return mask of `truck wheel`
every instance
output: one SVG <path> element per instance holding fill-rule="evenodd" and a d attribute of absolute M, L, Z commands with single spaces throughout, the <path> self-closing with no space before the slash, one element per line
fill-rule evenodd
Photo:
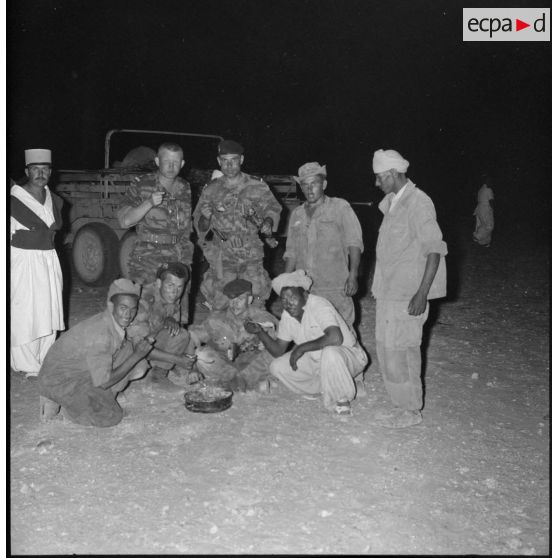
<path fill-rule="evenodd" d="M 129 279 L 129 258 L 135 246 L 137 238 L 137 233 L 134 231 L 129 231 L 121 238 L 120 243 L 119 256 L 120 268 L 122 276 Z"/>
<path fill-rule="evenodd" d="M 118 243 L 118 238 L 114 231 L 106 225 L 101 223 L 89 223 L 79 229 L 74 239 L 72 247 L 72 261 L 78 276 L 85 284 L 93 286 L 101 286 L 107 284 L 119 276 Z"/>

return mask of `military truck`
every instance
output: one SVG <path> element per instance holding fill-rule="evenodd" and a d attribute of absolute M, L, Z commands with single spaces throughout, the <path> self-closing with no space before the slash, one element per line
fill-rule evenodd
<path fill-rule="evenodd" d="M 183 175 L 191 183 L 193 208 L 204 185 L 208 182 L 216 166 L 215 157 L 217 144 L 224 138 L 218 135 L 148 130 L 114 129 L 106 133 L 104 151 L 104 167 L 97 170 L 58 170 L 59 181 L 53 189 L 67 202 L 65 243 L 71 243 L 71 257 L 74 270 L 85 284 L 93 286 L 106 285 L 119 276 L 128 277 L 128 260 L 136 238 L 135 229 L 121 229 L 116 216 L 121 199 L 133 179 L 151 172 L 156 168 L 153 160 L 158 146 L 164 141 L 176 141 L 184 148 L 186 163 Z M 292 176 L 286 175 L 256 174 L 268 184 L 284 207 L 282 214 L 278 235 L 285 236 L 289 212 L 301 203 L 302 197 Z M 116 137 L 125 139 L 118 142 L 116 152 L 126 154 L 121 161 L 114 160 Z M 142 139 L 142 145 L 137 146 L 138 137 Z"/>

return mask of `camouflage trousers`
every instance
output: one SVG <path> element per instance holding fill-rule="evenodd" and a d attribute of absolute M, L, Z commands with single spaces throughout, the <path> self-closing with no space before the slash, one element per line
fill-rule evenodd
<path fill-rule="evenodd" d="M 198 369 L 204 376 L 207 382 L 211 384 L 220 384 L 227 385 L 237 378 L 241 379 L 245 387 L 249 390 L 256 390 L 260 381 L 270 376 L 269 370 L 269 366 L 273 360 L 272 355 L 265 350 L 255 350 L 242 353 L 232 362 L 225 357 L 221 352 L 210 346 L 205 345 L 196 350 L 196 354 L 198 358 L 196 364 Z"/>
<path fill-rule="evenodd" d="M 223 292 L 224 285 L 235 279 L 240 278 L 251 281 L 254 299 L 253 304 L 258 307 L 264 308 L 265 304 L 271 293 L 271 280 L 263 265 L 263 259 L 243 260 L 232 260 L 223 258 L 219 260 L 203 251 L 210 267 L 205 273 L 200 286 L 200 291 L 211 306 L 213 310 L 221 310 L 227 307 L 229 299 Z"/>
<path fill-rule="evenodd" d="M 130 254 L 128 265 L 129 272 L 128 278 L 143 285 L 153 282 L 156 278 L 156 273 L 160 266 L 164 263 L 177 261 L 186 265 L 191 269 L 194 248 L 192 242 L 170 245 L 172 244 L 164 244 L 152 243 L 138 240 L 133 250 Z M 189 323 L 189 312 L 191 281 L 188 281 L 181 302 L 181 322 L 185 324 Z"/>

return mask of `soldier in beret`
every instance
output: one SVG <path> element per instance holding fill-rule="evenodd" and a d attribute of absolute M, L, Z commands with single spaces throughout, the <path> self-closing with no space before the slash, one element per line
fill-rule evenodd
<path fill-rule="evenodd" d="M 268 389 L 266 381 L 269 367 L 272 357 L 265 349 L 256 336 L 246 330 L 246 323 L 256 323 L 274 338 L 277 319 L 269 313 L 253 305 L 252 283 L 244 279 L 235 279 L 225 285 L 223 291 L 228 300 L 228 306 L 225 310 L 212 311 L 203 324 L 190 326 L 189 331 L 192 341 L 198 347 L 196 351 L 198 370 L 203 373 L 208 381 L 237 389 L 255 389 L 261 386 Z"/>
<path fill-rule="evenodd" d="M 224 140 L 219 144 L 217 160 L 223 175 L 211 181 L 203 191 L 193 214 L 194 226 L 204 247 L 204 252 L 210 268 L 205 272 L 200 289 L 210 307 L 215 310 L 222 310 L 228 306 L 228 298 L 223 291 L 224 285 L 237 278 L 243 278 L 251 282 L 255 305 L 263 307 L 272 290 L 269 276 L 263 265 L 264 250 L 263 243 L 258 234 L 269 236 L 277 228 L 280 216 L 281 206 L 266 183 L 241 171 L 244 158 L 244 148 L 238 143 L 231 140 Z"/>

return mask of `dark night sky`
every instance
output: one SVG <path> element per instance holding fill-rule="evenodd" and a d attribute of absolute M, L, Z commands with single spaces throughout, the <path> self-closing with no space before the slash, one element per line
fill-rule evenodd
<path fill-rule="evenodd" d="M 408 174 L 438 201 L 459 200 L 472 205 L 480 171 L 494 174 L 496 198 L 508 209 L 549 220 L 548 199 L 551 176 L 551 43 L 462 43 L 462 10 L 470 2 L 378 0 L 234 0 L 159 0 L 155 1 L 9 0 L 7 11 L 7 132 L 9 176 L 21 176 L 24 148 L 50 145 L 58 168 L 95 168 L 103 166 L 103 135 L 110 128 L 137 128 L 214 133 L 240 140 L 246 146 L 246 171 L 294 174 L 303 162 L 315 160 L 328 165 L 330 192 L 354 200 L 379 200 L 380 194 L 371 188 L 370 158 L 374 148 L 396 148 L 412 162 Z M 513 7 L 546 7 L 550 2 L 515 1 Z M 534 202 L 525 202 L 527 183 Z M 492 7 L 509 7 L 509 3 L 491 2 Z M 545 198 L 545 205 L 537 205 L 537 198 Z"/>

